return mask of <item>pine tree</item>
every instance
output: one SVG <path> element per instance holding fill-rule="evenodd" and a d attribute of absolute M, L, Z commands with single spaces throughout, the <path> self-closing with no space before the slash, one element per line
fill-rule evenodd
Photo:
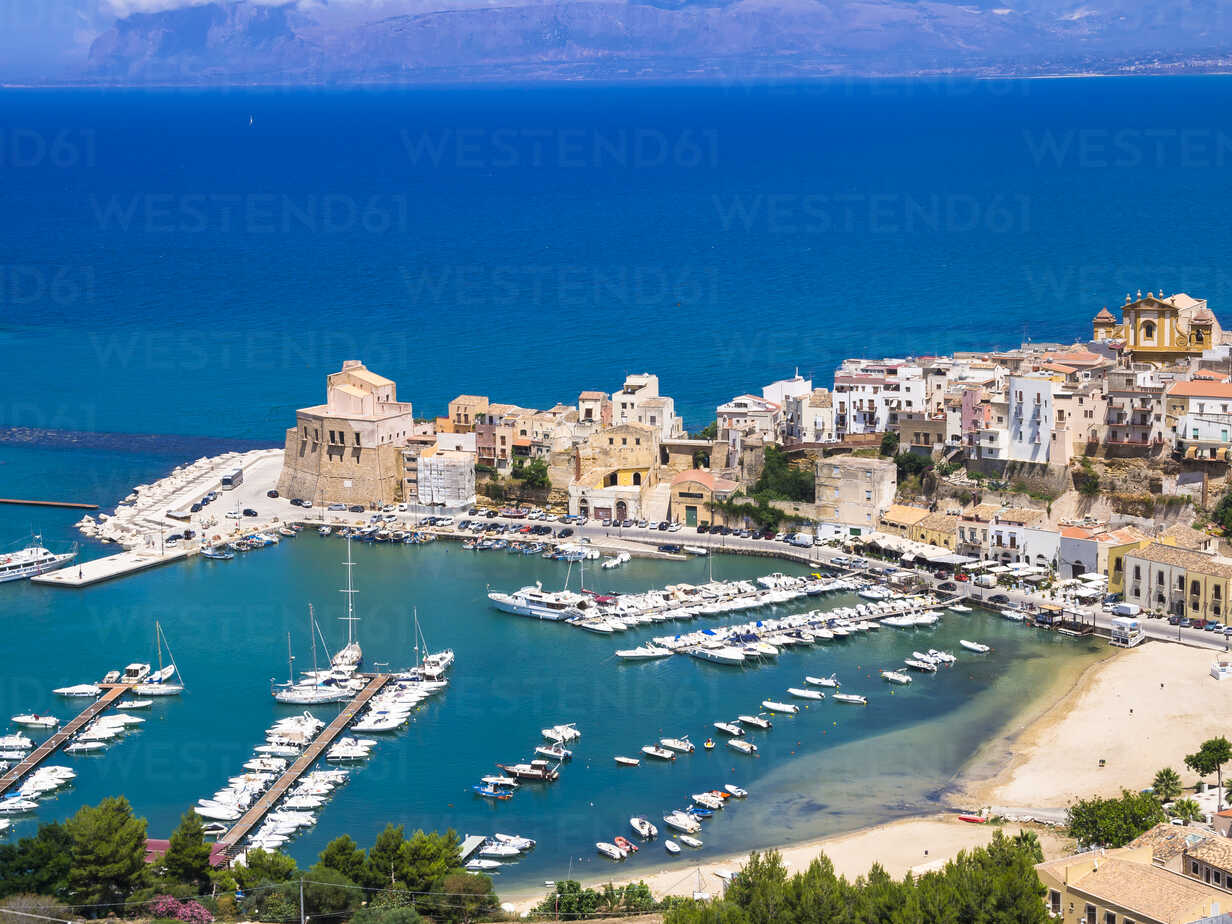
<path fill-rule="evenodd" d="M 105 798 L 96 806 L 83 806 L 65 825 L 72 839 L 71 866 L 68 878 L 68 893 L 76 905 L 91 905 L 121 902 L 143 883 L 146 872 L 146 821 L 134 816 L 128 800 L 121 796 Z"/>
<path fill-rule="evenodd" d="M 168 849 L 162 859 L 162 864 L 168 877 L 180 883 L 190 885 L 201 892 L 209 881 L 211 847 L 205 842 L 202 820 L 192 808 L 183 814 L 180 823 L 171 836 Z"/>
<path fill-rule="evenodd" d="M 322 866 L 335 870 L 354 882 L 364 882 L 364 873 L 367 856 L 350 836 L 344 834 L 330 842 L 319 855 L 319 860 Z"/>

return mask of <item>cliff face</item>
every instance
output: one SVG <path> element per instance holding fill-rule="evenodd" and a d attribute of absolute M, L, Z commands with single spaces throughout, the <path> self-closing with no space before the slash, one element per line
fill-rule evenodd
<path fill-rule="evenodd" d="M 377 81 L 588 76 L 601 78 L 730 75 L 776 76 L 840 74 L 870 75 L 997 71 L 1029 73 L 1097 68 L 1155 58 L 1152 36 L 1167 34 L 1169 55 L 1183 55 L 1224 44 L 1232 29 L 1216 0 L 1168 3 L 1145 0 L 1104 0 L 1098 10 L 1070 0 L 1014 0 L 1014 9 L 997 0 L 681 0 L 539 2 L 510 0 L 503 5 L 467 6 L 467 0 L 443 0 L 441 10 L 417 2 L 417 12 L 382 16 L 399 4 L 334 6 L 218 1 L 122 18 L 92 43 L 86 77 L 102 81 L 240 82 L 251 81 Z"/>

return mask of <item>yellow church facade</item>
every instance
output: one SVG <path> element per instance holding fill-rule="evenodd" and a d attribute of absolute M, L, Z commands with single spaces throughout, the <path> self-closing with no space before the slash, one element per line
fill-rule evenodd
<path fill-rule="evenodd" d="M 1181 292 L 1167 297 L 1148 292 L 1144 298 L 1139 291 L 1137 300 L 1128 295 L 1121 309 L 1121 322 L 1105 307 L 1093 318 L 1093 338 L 1098 341 L 1113 341 L 1122 343 L 1125 356 L 1133 361 L 1165 366 L 1196 357 L 1222 341 L 1223 331 L 1204 299 L 1195 299 Z"/>

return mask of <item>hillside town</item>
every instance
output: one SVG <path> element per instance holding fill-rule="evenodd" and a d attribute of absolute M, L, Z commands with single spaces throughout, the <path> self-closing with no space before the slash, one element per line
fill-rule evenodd
<path fill-rule="evenodd" d="M 618 526 L 629 521 L 774 532 L 787 523 L 826 538 L 877 544 L 889 554 L 931 560 L 960 557 L 1039 585 L 1102 575 L 1106 591 L 1158 614 L 1222 622 L 1232 587 L 1232 560 L 1223 557 L 1209 519 L 1225 489 L 1232 424 L 1232 341 L 1202 298 L 1150 292 L 1126 297 L 1118 317 L 1105 306 L 1094 315 L 1090 340 L 1071 344 L 1028 343 L 1015 350 L 842 361 L 828 390 L 797 374 L 718 404 L 712 424 L 690 434 L 654 373 L 633 374 L 611 392 L 590 389 L 542 411 L 465 393 L 451 400 L 443 417 L 416 417 L 410 401 L 398 400 L 395 383 L 352 360 L 327 378 L 326 403 L 301 409 L 287 434 L 279 492 L 317 504 L 406 505 L 454 512 L 482 502 L 535 504 Z"/>

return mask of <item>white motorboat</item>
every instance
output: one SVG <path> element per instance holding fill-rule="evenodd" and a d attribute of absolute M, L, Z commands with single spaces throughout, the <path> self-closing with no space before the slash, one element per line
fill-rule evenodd
<path fill-rule="evenodd" d="M 795 697 L 814 700 L 822 700 L 826 697 L 823 692 L 816 690 L 792 687 L 788 688 L 787 692 Z"/>
<path fill-rule="evenodd" d="M 101 692 L 101 687 L 94 684 L 78 684 L 74 685 L 52 689 L 54 694 L 67 697 L 97 697 Z"/>
<path fill-rule="evenodd" d="M 475 858 L 470 860 L 465 864 L 465 868 L 471 872 L 485 872 L 497 869 L 502 865 L 499 861 L 482 858 Z"/>
<path fill-rule="evenodd" d="M 659 742 L 662 747 L 677 751 L 684 753 L 694 753 L 695 747 L 686 736 L 682 738 L 661 738 Z"/>
<path fill-rule="evenodd" d="M 630 826 L 638 835 L 644 838 L 652 838 L 657 836 L 658 830 L 646 817 L 636 816 L 630 819 Z"/>
<path fill-rule="evenodd" d="M 497 842 L 511 846 L 520 852 L 524 852 L 533 849 L 536 845 L 536 840 L 518 835 L 510 835 L 497 833 L 493 835 L 493 839 Z"/>
<path fill-rule="evenodd" d="M 696 805 L 700 805 L 712 810 L 721 810 L 724 806 L 724 799 L 717 795 L 707 792 L 705 793 L 696 793 L 691 795 L 691 799 Z"/>
<path fill-rule="evenodd" d="M 882 676 L 888 682 L 901 685 L 906 685 L 912 682 L 911 676 L 902 672 L 891 670 L 884 670 L 880 672 Z"/>
<path fill-rule="evenodd" d="M 755 754 L 758 750 L 756 746 L 750 742 L 737 738 L 729 738 L 727 741 L 728 746 L 745 754 Z"/>
<path fill-rule="evenodd" d="M 0 750 L 28 750 L 34 747 L 34 742 L 24 734 L 18 733 L 17 734 L 0 736 Z"/>
<path fill-rule="evenodd" d="M 763 716 L 757 715 L 758 716 L 743 714 L 738 717 L 738 721 L 743 725 L 747 725 L 761 729 L 768 729 L 772 727 L 772 722 Z"/>
<path fill-rule="evenodd" d="M 831 699 L 836 702 L 851 704 L 867 705 L 867 698 L 862 695 L 846 693 L 837 693 L 832 695 Z"/>
<path fill-rule="evenodd" d="M 979 653 L 986 653 L 991 651 L 991 647 L 984 644 L 964 639 L 960 640 L 960 645 L 964 648 L 971 651 Z"/>
<path fill-rule="evenodd" d="M 535 753 L 544 757 L 549 758 L 558 762 L 567 761 L 572 759 L 572 751 L 564 748 L 559 745 L 554 744 L 550 745 L 539 745 L 534 750 Z"/>
<path fill-rule="evenodd" d="M 671 656 L 673 652 L 669 649 L 648 643 L 633 649 L 616 650 L 617 657 L 628 660 L 641 660 L 654 659 Z"/>
<path fill-rule="evenodd" d="M 494 858 L 504 858 L 517 857 L 522 852 L 512 845 L 496 842 L 498 843 L 489 843 L 482 846 L 479 851 L 479 856 Z"/>
<path fill-rule="evenodd" d="M 697 849 L 703 847 L 703 842 L 700 840 L 689 835 L 683 834 L 677 836 L 679 842 L 691 848 Z"/>
<path fill-rule="evenodd" d="M 622 860 L 626 858 L 627 854 L 624 850 L 611 843 L 605 842 L 596 842 L 595 846 L 599 853 L 614 860 Z"/>
<path fill-rule="evenodd" d="M 12 716 L 11 723 L 21 726 L 39 728 L 56 728 L 60 723 L 60 719 L 54 716 L 44 714 L 31 713 Z"/>
<path fill-rule="evenodd" d="M 689 545 L 682 546 L 683 551 L 689 554 L 697 556 L 705 556 L 709 554 L 709 550 L 703 546 Z"/>
<path fill-rule="evenodd" d="M 741 799 L 748 797 L 748 792 L 742 788 L 734 784 L 725 784 L 725 790 L 736 798 Z"/>
<path fill-rule="evenodd" d="M 520 786 L 519 782 L 513 777 L 505 775 L 486 775 L 481 778 L 481 782 L 493 787 L 504 787 L 512 789 L 516 789 Z"/>
<path fill-rule="evenodd" d="M 675 760 L 675 752 L 664 748 L 652 745 L 642 746 L 641 751 L 647 756 L 662 760 Z"/>
<path fill-rule="evenodd" d="M 681 848 L 676 842 L 670 839 L 665 839 L 664 845 L 667 852 L 674 855 L 680 853 Z"/>
<path fill-rule="evenodd" d="M 267 757 L 259 757 L 248 760 L 242 765 L 245 769 L 260 772 L 271 772 L 280 773 L 284 772 L 287 766 L 287 761 L 281 758 Z"/>
<path fill-rule="evenodd" d="M 623 766 L 630 766 L 635 767 L 640 765 L 640 761 L 639 759 L 622 756 L 615 756 L 615 762 Z"/>
<path fill-rule="evenodd" d="M 686 653 L 698 659 L 713 663 L 729 665 L 743 664 L 746 659 L 745 653 L 739 648 L 732 646 L 723 645 L 715 647 L 696 646 L 683 649 Z"/>
<path fill-rule="evenodd" d="M 949 652 L 940 651 L 933 649 L 929 649 L 928 655 L 934 662 L 948 664 L 953 664 L 957 662 L 956 656 Z"/>
<path fill-rule="evenodd" d="M 714 722 L 713 727 L 726 734 L 733 737 L 739 737 L 745 735 L 745 729 L 740 726 L 733 723 L 725 722 Z"/>
<path fill-rule="evenodd" d="M 701 830 L 701 826 L 695 817 L 684 812 L 678 811 L 673 811 L 663 816 L 664 823 L 675 830 L 691 834 Z"/>
<path fill-rule="evenodd" d="M 890 591 L 880 587 L 874 586 L 869 586 L 858 591 L 858 596 L 871 601 L 882 601 L 887 600 L 893 595 Z"/>
<path fill-rule="evenodd" d="M 23 814 L 35 811 L 38 807 L 37 803 L 30 799 L 13 796 L 0 800 L 0 816 L 5 815 L 10 815 Z"/>
<path fill-rule="evenodd" d="M 937 665 L 931 661 L 923 661 L 913 658 L 909 658 L 904 661 L 905 665 L 916 671 L 923 672 L 937 672 Z"/>
<path fill-rule="evenodd" d="M 541 730 L 541 734 L 546 738 L 557 743 L 566 743 L 581 738 L 581 733 L 573 722 L 572 723 L 560 724 L 547 728 Z"/>
<path fill-rule="evenodd" d="M 947 609 L 953 612 L 962 614 L 974 612 L 972 608 L 961 604 L 955 603 L 947 606 Z"/>
<path fill-rule="evenodd" d="M 761 702 L 762 707 L 769 711 L 773 712 L 789 714 L 795 714 L 799 712 L 799 707 L 793 704 L 766 699 Z"/>
<path fill-rule="evenodd" d="M 96 753 L 106 749 L 107 745 L 104 741 L 73 741 L 64 748 L 65 753 L 69 754 L 90 753 Z"/>
<path fill-rule="evenodd" d="M 828 677 L 819 677 L 807 676 L 804 678 L 806 683 L 811 685 L 838 689 L 841 685 L 833 674 Z"/>

